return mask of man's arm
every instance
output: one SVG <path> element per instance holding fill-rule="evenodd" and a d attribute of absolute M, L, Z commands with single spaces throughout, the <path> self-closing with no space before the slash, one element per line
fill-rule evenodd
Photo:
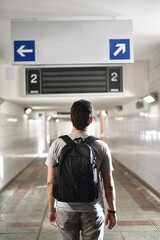
<path fill-rule="evenodd" d="M 47 183 L 47 189 L 48 205 L 49 209 L 48 216 L 50 222 L 54 225 L 56 225 L 56 215 L 55 200 L 52 194 L 52 190 L 54 182 L 55 174 L 55 168 L 51 167 L 48 167 Z"/>
<path fill-rule="evenodd" d="M 102 175 L 104 187 L 105 194 L 106 200 L 108 204 L 109 210 L 107 214 L 106 221 L 106 225 L 108 225 L 108 228 L 111 229 L 115 226 L 117 222 L 116 209 L 116 199 L 115 186 L 112 174 L 112 172 L 106 172 L 108 171 L 104 172 L 103 171 Z"/>

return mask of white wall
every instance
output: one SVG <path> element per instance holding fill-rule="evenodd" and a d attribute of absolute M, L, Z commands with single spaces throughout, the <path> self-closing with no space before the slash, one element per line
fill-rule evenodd
<path fill-rule="evenodd" d="M 152 108 L 148 111 L 130 115 L 126 115 L 119 117 L 114 117 L 108 120 L 107 127 L 107 132 L 106 134 L 108 143 L 111 148 L 112 154 L 115 159 L 126 167 L 138 176 L 155 190 L 160 193 L 160 183 L 159 185 L 160 173 L 159 163 L 160 155 L 160 124 L 159 126 L 160 118 L 160 110 L 158 106 L 153 115 Z"/>
<path fill-rule="evenodd" d="M 135 105 L 136 101 L 123 105 L 123 111 L 119 112 L 115 110 L 109 111 L 109 117 L 107 120 L 107 130 L 106 134 L 108 143 L 111 148 L 112 154 L 115 159 L 134 173 L 145 182 L 154 190 L 158 193 L 160 193 L 160 183 L 159 185 L 160 173 L 159 163 L 160 157 L 160 93 L 159 94 L 159 101 L 155 103 L 149 104 L 144 104 L 144 107 L 138 110 Z M 148 87 L 148 93 L 155 91 L 160 92 L 160 56 L 160 52 L 150 60 L 148 72 L 149 72 Z"/>
<path fill-rule="evenodd" d="M 4 100 L 3 104 L 0 105 L 0 113 L 3 114 L 7 114 L 17 116 L 22 117 L 24 113 L 24 109 L 21 107 L 12 103 L 13 102 L 9 102 Z"/>
<path fill-rule="evenodd" d="M 9 19 L 8 21 L 1 19 L 0 22 L 0 33 L 1 31 L 0 40 L 0 64 L 6 64 L 11 63 L 11 58 L 10 54 L 11 50 L 11 25 Z M 6 32 L 5 33 L 5 34 L 2 33 Z"/>
<path fill-rule="evenodd" d="M 160 92 L 160 48 L 155 55 L 153 55 L 149 63 L 149 92 L 153 92 L 156 91 Z"/>
<path fill-rule="evenodd" d="M 6 185 L 10 181 L 31 162 L 33 161 L 35 157 L 40 156 L 46 150 L 45 139 L 44 122 L 43 118 L 35 119 L 28 119 L 23 117 L 23 108 L 13 104 L 6 101 L 0 105 L 0 189 Z"/>
<path fill-rule="evenodd" d="M 124 92 L 129 91 L 131 91 L 131 93 L 138 97 L 142 96 L 147 93 L 148 87 L 149 72 L 148 67 L 148 61 L 137 61 L 133 63 L 135 64 L 127 64 L 125 65 L 124 78 Z"/>
<path fill-rule="evenodd" d="M 24 76 L 24 70 L 22 67 L 18 67 L 12 66 L 8 64 L 6 66 L 5 64 L 0 66 L 0 97 L 4 98 L 5 99 L 9 99 L 13 100 L 19 97 L 25 96 L 24 95 L 24 90 L 25 92 L 24 85 L 25 87 Z"/>

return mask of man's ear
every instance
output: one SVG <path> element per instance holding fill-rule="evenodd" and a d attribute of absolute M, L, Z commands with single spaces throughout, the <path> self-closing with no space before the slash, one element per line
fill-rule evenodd
<path fill-rule="evenodd" d="M 72 120 L 71 114 L 70 116 L 70 122 L 73 123 Z"/>
<path fill-rule="evenodd" d="M 92 116 L 90 116 L 89 120 L 90 118 L 90 124 L 94 121 L 94 117 Z"/>

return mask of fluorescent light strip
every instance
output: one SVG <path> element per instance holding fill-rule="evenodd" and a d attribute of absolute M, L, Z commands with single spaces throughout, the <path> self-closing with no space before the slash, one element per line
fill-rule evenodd
<path fill-rule="evenodd" d="M 144 99 L 147 103 L 151 103 L 155 102 L 155 98 L 151 95 L 147 95 L 149 96 L 144 97 Z"/>

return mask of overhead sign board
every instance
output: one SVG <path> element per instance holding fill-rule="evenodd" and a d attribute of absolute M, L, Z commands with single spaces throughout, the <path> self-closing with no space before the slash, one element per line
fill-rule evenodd
<path fill-rule="evenodd" d="M 119 63 L 129 63 L 133 62 L 133 50 L 132 21 L 130 20 L 81 20 L 71 21 L 11 21 L 11 32 L 13 51 L 13 63 L 18 64 L 47 65 L 51 64 L 55 65 L 60 64 L 96 64 Z"/>
<path fill-rule="evenodd" d="M 98 93 L 96 92 L 102 93 L 107 92 L 114 93 L 123 92 L 123 70 L 122 66 L 110 66 L 108 67 L 77 67 L 41 68 L 26 68 L 26 94 L 44 94 L 73 93 Z"/>

